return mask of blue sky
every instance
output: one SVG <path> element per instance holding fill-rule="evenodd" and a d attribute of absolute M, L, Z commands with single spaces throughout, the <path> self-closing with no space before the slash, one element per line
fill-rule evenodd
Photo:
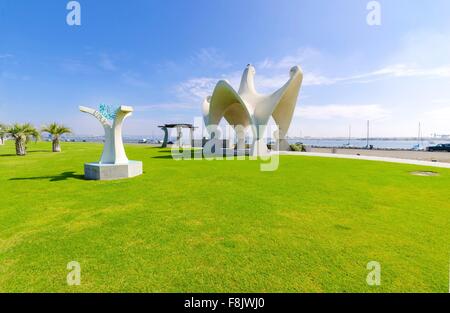
<path fill-rule="evenodd" d="M 302 67 L 305 77 L 289 134 L 309 136 L 346 136 L 351 123 L 354 136 L 365 137 L 365 120 L 372 120 L 372 136 L 416 136 L 419 121 L 423 124 L 424 135 L 450 133 L 450 0 L 381 0 L 381 26 L 369 26 L 366 21 L 368 0 L 328 1 L 324 0 L 292 1 L 241 0 L 131 1 L 81 0 L 81 26 L 66 25 L 66 0 L 44 1 L 0 0 L 0 122 L 31 121 L 37 126 L 54 121 L 63 122 L 80 134 L 103 134 L 96 121 L 78 111 L 78 105 L 97 107 L 99 103 L 133 105 L 136 113 L 126 122 L 124 133 L 130 135 L 148 135 L 161 133 L 155 126 L 169 122 L 192 122 L 201 115 L 202 98 L 210 94 L 217 80 L 226 78 L 237 87 L 241 73 L 248 62 L 256 66 L 256 88 L 262 93 L 274 91 L 288 79 L 289 68 L 297 64 Z"/>

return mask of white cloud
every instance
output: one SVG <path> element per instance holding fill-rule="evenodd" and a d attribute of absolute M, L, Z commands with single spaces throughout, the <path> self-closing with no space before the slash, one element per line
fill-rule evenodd
<path fill-rule="evenodd" d="M 337 118 L 341 119 L 376 120 L 384 119 L 390 117 L 390 112 L 385 109 L 380 105 L 376 104 L 355 105 L 333 104 L 323 105 L 318 106 L 314 105 L 301 106 L 296 109 L 295 116 L 308 119 L 321 120 L 325 120 Z"/>
<path fill-rule="evenodd" d="M 450 106 L 450 98 L 436 98 L 438 99 L 434 99 L 430 102 L 433 104 L 439 105 L 440 104 L 445 104 L 449 106 Z"/>
<path fill-rule="evenodd" d="M 425 112 L 424 117 L 431 120 L 444 120 L 448 122 L 450 125 L 450 103 L 449 106 L 431 110 L 432 111 Z"/>

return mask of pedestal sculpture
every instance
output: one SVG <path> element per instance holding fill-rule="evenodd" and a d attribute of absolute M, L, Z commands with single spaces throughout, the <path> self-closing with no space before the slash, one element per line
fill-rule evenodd
<path fill-rule="evenodd" d="M 142 174 L 142 161 L 129 161 L 126 155 L 122 138 L 122 124 L 125 118 L 132 114 L 133 108 L 128 106 L 121 106 L 115 109 L 109 106 L 104 105 L 100 105 L 99 110 L 81 106 L 79 107 L 80 111 L 90 114 L 99 120 L 103 127 L 105 132 L 105 141 L 101 159 L 99 162 L 85 164 L 85 178 L 95 180 L 109 180 L 133 177 Z"/>
<path fill-rule="evenodd" d="M 213 92 L 212 96 L 206 98 L 203 103 L 203 113 L 205 125 L 218 125 L 221 119 L 225 118 L 230 125 L 239 126 L 237 134 L 238 140 L 244 140 L 245 136 L 245 130 L 251 127 L 253 133 L 254 141 L 251 151 L 251 155 L 263 155 L 268 153 L 267 146 L 263 137 L 265 131 L 271 115 L 278 126 L 278 131 L 275 136 L 279 141 L 279 150 L 287 150 L 289 145 L 286 139 L 286 135 L 292 119 L 303 77 L 300 67 L 296 66 L 292 67 L 290 71 L 290 78 L 280 89 L 269 95 L 262 95 L 257 93 L 254 86 L 255 69 L 252 65 L 248 65 L 243 74 L 240 85 L 239 90 L 236 92 L 227 81 L 222 80 L 217 83 Z"/>

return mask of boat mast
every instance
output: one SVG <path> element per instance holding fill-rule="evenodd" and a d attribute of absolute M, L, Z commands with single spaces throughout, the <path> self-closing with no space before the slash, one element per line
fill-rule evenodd
<path fill-rule="evenodd" d="M 419 147 L 420 147 L 423 141 L 422 137 L 421 128 L 421 122 L 419 122 L 418 135 L 418 143 Z"/>
<path fill-rule="evenodd" d="M 349 131 L 348 142 L 348 146 L 350 146 L 351 138 L 351 124 L 349 124 Z"/>
<path fill-rule="evenodd" d="M 369 148 L 369 142 L 370 130 L 369 132 L 370 126 L 370 122 L 371 121 L 367 120 L 367 139 L 366 148 Z"/>

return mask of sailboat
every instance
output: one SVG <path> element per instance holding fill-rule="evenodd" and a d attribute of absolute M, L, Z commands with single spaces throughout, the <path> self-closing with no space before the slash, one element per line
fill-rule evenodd
<path fill-rule="evenodd" d="M 423 141 L 421 127 L 421 123 L 419 122 L 418 139 L 418 143 L 412 147 L 412 150 L 418 151 L 422 151 L 426 150 L 423 144 Z"/>
<path fill-rule="evenodd" d="M 349 125 L 349 129 L 348 142 L 345 144 L 342 145 L 345 147 L 351 148 L 352 147 L 351 142 L 351 125 Z"/>

